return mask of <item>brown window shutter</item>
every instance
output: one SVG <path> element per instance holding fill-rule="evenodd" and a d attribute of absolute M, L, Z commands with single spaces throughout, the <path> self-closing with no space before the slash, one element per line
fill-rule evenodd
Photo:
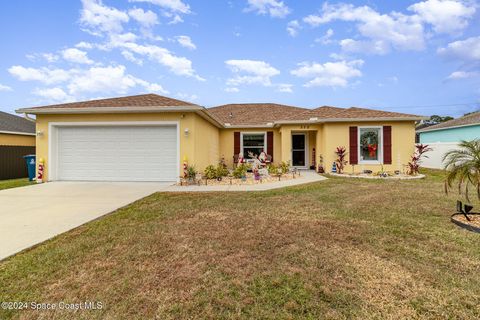
<path fill-rule="evenodd" d="M 392 164 L 392 138 L 391 134 L 392 128 L 391 126 L 384 126 L 383 129 L 383 163 L 386 164 Z"/>
<path fill-rule="evenodd" d="M 350 164 L 358 164 L 358 127 L 354 126 L 350 127 L 349 128 L 349 154 Z"/>
<path fill-rule="evenodd" d="M 274 142 L 273 135 L 273 131 L 268 131 L 267 134 L 267 154 L 271 156 L 272 158 L 272 163 L 273 161 L 273 146 Z"/>
<path fill-rule="evenodd" d="M 238 155 L 240 152 L 240 132 L 234 132 L 234 155 Z"/>

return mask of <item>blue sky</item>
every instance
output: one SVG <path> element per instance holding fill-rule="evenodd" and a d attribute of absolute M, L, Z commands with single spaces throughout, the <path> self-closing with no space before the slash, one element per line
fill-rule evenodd
<path fill-rule="evenodd" d="M 362 1 L 335 2 L 291 0 L 253 0 L 219 1 L 181 0 L 86 0 L 81 1 L 24 0 L 20 1 L 2 1 L 0 5 L 0 40 L 3 45 L 0 54 L 0 110 L 13 112 L 16 108 L 81 100 L 152 92 L 197 103 L 208 107 L 228 103 L 251 102 L 274 102 L 309 107 L 328 105 L 343 107 L 358 106 L 425 115 L 437 114 L 458 116 L 477 109 L 480 101 L 480 31 L 478 3 L 472 0 Z"/>

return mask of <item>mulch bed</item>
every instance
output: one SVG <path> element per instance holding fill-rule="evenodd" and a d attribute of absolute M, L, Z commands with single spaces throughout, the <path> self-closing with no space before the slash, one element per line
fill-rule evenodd
<path fill-rule="evenodd" d="M 468 221 L 463 215 L 455 215 L 451 217 L 451 221 L 461 227 L 474 232 L 480 233 L 480 214 L 471 214 L 467 216 L 472 220 Z"/>

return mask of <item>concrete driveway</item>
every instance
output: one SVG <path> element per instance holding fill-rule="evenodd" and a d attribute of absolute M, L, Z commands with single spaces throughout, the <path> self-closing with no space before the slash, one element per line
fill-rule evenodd
<path fill-rule="evenodd" d="M 53 237 L 113 211 L 130 203 L 158 191 L 166 189 L 172 183 L 113 183 L 91 182 L 53 182 L 42 184 L 4 190 L 0 191 L 0 260 Z"/>

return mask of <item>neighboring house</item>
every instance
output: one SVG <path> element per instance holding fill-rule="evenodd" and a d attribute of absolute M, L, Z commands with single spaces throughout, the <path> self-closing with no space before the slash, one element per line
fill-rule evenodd
<path fill-rule="evenodd" d="M 231 104 L 207 109 L 194 104 L 151 94 L 22 109 L 16 111 L 20 113 L 35 114 L 37 118 L 37 157 L 45 159 L 46 176 L 48 180 L 144 181 L 178 181 L 185 161 L 200 171 L 223 158 L 229 166 L 233 166 L 234 157 L 241 153 L 247 156 L 249 151 L 257 154 L 262 150 L 273 156 L 273 163 L 288 162 L 298 168 L 317 167 L 322 155 L 326 171 L 330 171 L 336 156 L 334 152 L 338 146 L 345 146 L 349 152 L 349 164 L 346 168 L 347 173 L 353 170 L 351 164 L 355 164 L 355 170 L 403 170 L 414 150 L 415 122 L 422 118 L 414 115 L 357 108 L 346 109 L 330 107 L 309 109 L 269 103 L 247 104 Z"/>
<path fill-rule="evenodd" d="M 463 140 L 468 140 L 480 139 L 480 112 L 476 112 L 471 114 L 422 129 L 416 131 L 419 136 L 419 142 L 431 146 L 433 150 L 427 154 L 428 158 L 423 159 L 422 165 L 429 168 L 443 168 L 442 160 L 445 153 L 453 149 L 457 148 L 459 142 Z"/>
<path fill-rule="evenodd" d="M 35 122 L 18 116 L 3 112 L 0 112 L 0 180 L 26 177 L 27 173 L 26 164 L 22 156 L 35 153 Z"/>

